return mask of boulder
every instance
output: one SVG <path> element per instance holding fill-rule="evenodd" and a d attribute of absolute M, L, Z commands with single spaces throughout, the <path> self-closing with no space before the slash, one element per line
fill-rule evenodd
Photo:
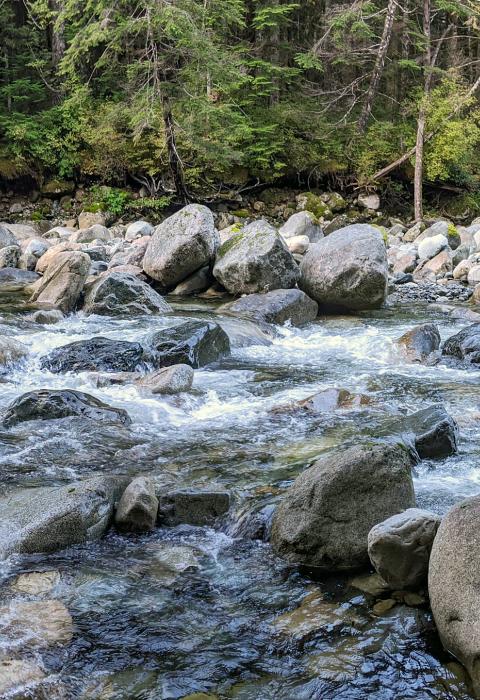
<path fill-rule="evenodd" d="M 470 285 L 474 286 L 480 283 L 480 264 L 473 263 L 467 273 L 467 280 Z"/>
<path fill-rule="evenodd" d="M 0 336 L 0 374 L 4 372 L 5 368 L 22 360 L 28 355 L 28 348 L 22 343 L 11 337 L 5 336 Z"/>
<path fill-rule="evenodd" d="M 102 275 L 92 284 L 88 288 L 85 295 L 83 310 L 87 315 L 91 314 L 116 316 L 123 315 L 133 316 L 149 314 L 166 314 L 172 311 L 170 305 L 154 290 L 150 286 L 133 275 L 113 271 L 106 275 Z"/>
<path fill-rule="evenodd" d="M 285 240 L 306 236 L 309 242 L 316 242 L 322 238 L 323 238 L 323 232 L 315 217 L 311 212 L 305 211 L 301 211 L 292 215 L 278 231 Z"/>
<path fill-rule="evenodd" d="M 288 289 L 295 286 L 299 278 L 299 269 L 285 242 L 278 232 L 267 221 L 259 220 L 250 224 L 223 244 L 218 251 L 213 271 L 215 278 L 232 294 L 237 295 L 271 291 L 277 289 Z"/>
<path fill-rule="evenodd" d="M 358 204 L 361 208 L 369 210 L 376 211 L 380 208 L 380 198 L 378 194 L 372 193 L 374 194 L 367 194 L 359 195 L 358 200 Z"/>
<path fill-rule="evenodd" d="M 227 335 L 218 324 L 212 322 L 194 321 L 188 321 L 177 326 L 156 332 L 151 338 L 152 360 L 156 367 L 165 367 L 177 364 L 187 364 L 194 368 L 202 367 L 217 361 L 230 353 L 230 343 Z"/>
<path fill-rule="evenodd" d="M 29 224 L 14 224 L 3 222 L 0 225 L 9 230 L 11 234 L 15 237 L 16 241 L 20 241 L 38 236 L 40 232 L 38 224 L 34 226 Z"/>
<path fill-rule="evenodd" d="M 35 285 L 31 301 L 40 304 L 59 308 L 62 312 L 67 313 L 74 309 L 81 293 L 90 268 L 90 258 L 85 253 L 77 252 L 64 252 L 56 255 L 43 276 Z"/>
<path fill-rule="evenodd" d="M 149 477 L 137 477 L 129 484 L 122 495 L 118 504 L 115 516 L 115 524 L 118 529 L 124 532 L 145 532 L 154 529 L 157 517 L 158 505 L 158 500 L 155 494 L 154 482 Z"/>
<path fill-rule="evenodd" d="M 405 442 L 413 447 L 420 459 L 442 459 L 457 453 L 459 435 L 457 423 L 442 406 L 431 406 L 404 417 L 399 421 L 395 419 L 396 425 L 386 432 L 395 432 L 400 435 Z"/>
<path fill-rule="evenodd" d="M 463 281 L 467 281 L 469 272 L 474 265 L 473 261 L 467 259 L 463 259 L 457 264 L 453 270 L 453 279 Z"/>
<path fill-rule="evenodd" d="M 287 240 L 287 246 L 290 252 L 295 255 L 302 255 L 308 250 L 309 244 L 309 240 L 307 236 L 295 236 Z"/>
<path fill-rule="evenodd" d="M 432 353 L 436 352 L 440 346 L 440 335 L 436 325 L 427 323 L 417 326 L 403 334 L 397 341 L 397 343 L 406 359 L 411 362 L 423 363 L 428 360 Z"/>
<path fill-rule="evenodd" d="M 310 246 L 302 261 L 300 287 L 304 291 L 322 307 L 333 308 L 344 308 L 354 310 L 379 308 L 385 300 L 387 292 L 388 271 L 386 249 L 382 236 L 378 229 L 368 225 L 356 224 L 337 230 L 319 242 Z"/>
<path fill-rule="evenodd" d="M 393 516 L 373 527 L 368 536 L 368 552 L 371 563 L 383 580 L 393 589 L 418 589 L 427 579 L 430 554 L 434 539 L 441 520 L 439 516 L 428 511 L 415 508 L 411 508 L 401 513 Z"/>
<path fill-rule="evenodd" d="M 71 235 L 75 233 L 76 229 L 72 227 L 66 226 L 55 226 L 47 231 L 43 234 L 45 238 L 50 239 L 69 239 Z"/>
<path fill-rule="evenodd" d="M 438 235 L 426 238 L 421 241 L 418 246 L 418 255 L 420 260 L 429 260 L 435 257 L 439 253 L 448 247 L 448 241 L 445 235 L 439 234 Z"/>
<path fill-rule="evenodd" d="M 290 562 L 326 571 L 352 570 L 368 565 L 367 537 L 373 526 L 391 516 L 415 505 L 410 456 L 404 445 L 379 444 L 361 445 L 324 456 L 297 478 L 276 509 L 272 523 L 271 542 L 276 553 Z"/>
<path fill-rule="evenodd" d="M 104 214 L 100 212 L 94 212 L 82 211 L 78 217 L 78 223 L 79 229 L 87 229 L 92 226 L 98 224 L 105 227 L 106 220 Z"/>
<path fill-rule="evenodd" d="M 99 422 L 117 422 L 128 425 L 132 422 L 125 410 L 113 407 L 86 393 L 74 390 L 65 389 L 59 390 L 41 389 L 23 394 L 8 405 L 3 416 L 3 426 L 11 427 L 21 422 L 36 420 L 52 420 L 64 418 L 70 416 L 76 416 Z"/>
<path fill-rule="evenodd" d="M 17 291 L 21 293 L 26 293 L 29 291 L 29 287 L 39 280 L 39 275 L 33 272 L 14 268 L 4 268 L 0 270 L 0 292 L 12 292 Z"/>
<path fill-rule="evenodd" d="M 54 373 L 66 372 L 99 371 L 115 372 L 120 371 L 134 371 L 143 360 L 143 348 L 139 343 L 116 340 L 100 337 L 95 337 L 90 339 L 73 342 L 55 349 L 40 359 L 41 369 L 47 369 Z"/>
<path fill-rule="evenodd" d="M 423 232 L 417 237 L 415 242 L 419 244 L 424 240 L 433 238 L 442 235 L 447 239 L 448 244 L 452 250 L 457 249 L 462 242 L 460 234 L 452 223 L 447 221 L 438 221 L 423 230 Z"/>
<path fill-rule="evenodd" d="M 113 517 L 114 504 L 118 499 L 126 485 L 126 480 L 122 477 L 102 476 L 62 487 L 50 487 L 32 488 L 10 493 L 0 499 L 0 560 L 14 553 L 52 552 L 73 545 L 100 538 L 109 527 Z"/>
<path fill-rule="evenodd" d="M 12 232 L 4 225 L 0 224 L 0 249 L 12 246 L 18 246 L 17 240 Z"/>
<path fill-rule="evenodd" d="M 214 225 L 213 213 L 206 206 L 191 204 L 164 221 L 156 228 L 148 245 L 143 261 L 143 268 L 147 275 L 158 281 L 163 289 L 171 289 L 194 272 L 212 261 L 219 244 L 219 237 Z"/>
<path fill-rule="evenodd" d="M 212 525 L 218 517 L 228 512 L 230 505 L 230 497 L 227 491 L 219 490 L 197 490 L 185 489 L 170 492 L 160 497 L 159 502 L 158 518 L 161 525 L 174 526 L 181 524 L 187 524 L 199 526 Z"/>
<path fill-rule="evenodd" d="M 65 318 L 63 314 L 60 310 L 56 309 L 49 310 L 39 310 L 27 315 L 25 318 L 30 321 L 36 323 L 45 325 L 57 323 Z"/>
<path fill-rule="evenodd" d="M 154 230 L 151 224 L 145 221 L 140 220 L 129 224 L 126 230 L 125 235 L 125 240 L 130 241 L 145 236 L 151 236 Z"/>
<path fill-rule="evenodd" d="M 437 277 L 442 277 L 451 272 L 453 268 L 452 255 L 451 250 L 443 250 L 432 258 L 428 260 L 423 260 L 415 270 L 413 275 L 415 281 L 431 280 L 435 284 Z"/>
<path fill-rule="evenodd" d="M 480 696 L 480 617 L 478 613 L 480 606 L 480 496 L 475 496 L 455 505 L 442 520 L 432 547 L 429 569 L 428 586 L 431 608 L 441 641 L 446 649 L 465 666 L 471 678 L 476 698 Z"/>
<path fill-rule="evenodd" d="M 192 386 L 194 377 L 194 371 L 191 366 L 184 364 L 178 364 L 162 368 L 148 374 L 136 381 L 136 385 L 150 390 L 154 394 L 176 394 L 190 390 Z"/>
<path fill-rule="evenodd" d="M 63 242 L 52 246 L 38 259 L 35 269 L 36 273 L 44 274 L 47 270 L 58 254 L 68 251 L 79 250 L 81 249 L 81 245 L 67 242 Z"/>
<path fill-rule="evenodd" d="M 15 245 L 6 246 L 0 249 L 0 268 L 14 268 L 18 267 L 19 262 L 20 258 L 20 250 L 19 246 L 15 244 Z"/>
<path fill-rule="evenodd" d="M 205 266 L 188 277 L 177 285 L 170 295 L 177 296 L 188 296 L 201 293 L 208 290 L 214 280 L 209 267 Z"/>
<path fill-rule="evenodd" d="M 147 243 L 140 245 L 132 245 L 125 250 L 116 252 L 109 261 L 109 268 L 115 268 L 126 265 L 133 265 L 141 267 L 147 246 Z"/>
<path fill-rule="evenodd" d="M 316 318 L 318 311 L 318 304 L 299 289 L 279 289 L 263 294 L 251 294 L 224 305 L 218 309 L 218 313 L 225 313 L 231 315 L 238 315 L 256 321 L 280 324 L 288 322 L 295 326 L 299 326 L 312 321 Z"/>
<path fill-rule="evenodd" d="M 458 333 L 450 337 L 444 344 L 442 351 L 443 355 L 453 357 L 476 364 L 480 364 L 480 323 L 476 323 L 469 326 Z"/>
<path fill-rule="evenodd" d="M 415 250 L 412 250 L 410 246 L 403 246 L 399 249 L 399 253 L 396 257 L 393 264 L 392 270 L 394 274 L 405 273 L 409 273 L 413 272 L 416 266 L 417 258 L 417 254 Z"/>
<path fill-rule="evenodd" d="M 96 240 L 103 241 L 110 241 L 113 237 L 108 228 L 100 224 L 94 224 L 87 228 L 82 228 L 74 233 L 70 237 L 70 242 L 82 244 L 83 243 L 89 243 Z"/>

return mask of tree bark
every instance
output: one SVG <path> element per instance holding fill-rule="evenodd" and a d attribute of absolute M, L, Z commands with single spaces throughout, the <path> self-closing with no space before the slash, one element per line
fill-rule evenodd
<path fill-rule="evenodd" d="M 423 61 L 424 67 L 424 93 L 419 112 L 417 123 L 417 131 L 415 153 L 414 192 L 414 215 L 415 221 L 420 221 L 423 217 L 423 176 L 424 154 L 424 146 L 426 119 L 426 104 L 430 91 L 432 79 L 431 34 L 431 0 L 423 0 L 423 31 L 425 42 L 425 48 Z"/>
<path fill-rule="evenodd" d="M 376 59 L 367 94 L 358 124 L 357 131 L 362 134 L 365 130 L 372 111 L 373 104 L 376 96 L 383 71 L 388 50 L 392 36 L 392 31 L 397 5 L 397 0 L 389 0 L 387 10 L 383 31 L 377 54 Z"/>
<path fill-rule="evenodd" d="M 189 199 L 188 193 L 185 184 L 183 170 L 183 166 L 177 150 L 175 126 L 169 98 L 164 94 L 162 97 L 162 109 L 169 164 L 175 187 L 176 193 L 182 203 L 187 203 Z"/>

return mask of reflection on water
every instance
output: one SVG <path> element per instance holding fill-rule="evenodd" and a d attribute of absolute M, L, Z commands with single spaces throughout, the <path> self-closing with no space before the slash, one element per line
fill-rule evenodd
<path fill-rule="evenodd" d="M 461 432 L 460 455 L 438 463 L 424 462 L 416 468 L 415 483 L 419 504 L 443 513 L 453 502 L 479 491 L 478 440 L 480 371 L 407 365 L 397 352 L 394 341 L 417 321 L 435 320 L 444 339 L 464 326 L 460 321 L 449 321 L 427 308 L 320 320 L 303 329 L 258 330 L 246 322 L 236 321 L 232 355 L 217 367 L 196 372 L 193 393 L 178 397 L 147 396 L 128 384 L 97 388 L 91 374 L 55 375 L 39 369 L 39 358 L 55 347 L 96 335 L 142 342 L 154 331 L 188 318 L 215 318 L 232 333 L 232 320 L 214 314 L 214 305 L 177 305 L 176 315 L 163 319 L 113 319 L 76 315 L 50 327 L 27 322 L 20 310 L 0 315 L 0 331 L 26 343 L 30 352 L 27 361 L 2 378 L 1 409 L 22 392 L 40 388 L 77 388 L 130 412 L 132 427 L 91 424 L 75 418 L 54 422 L 23 423 L 8 431 L 0 429 L 0 464 L 4 488 L 66 483 L 98 472 L 152 474 L 159 484 L 225 486 L 234 495 L 231 516 L 218 530 L 185 526 L 159 530 L 145 537 L 120 537 L 112 532 L 101 542 L 50 555 L 15 557 L 1 565 L 0 611 L 23 601 L 54 600 L 63 603 L 72 619 L 72 641 L 39 646 L 28 644 L 15 648 L 15 657 L 34 662 L 50 684 L 46 697 L 129 700 L 232 698 L 249 700 L 332 699 L 351 700 L 470 699 L 461 669 L 441 651 L 427 606 L 409 607 L 400 601 L 384 616 L 376 617 L 371 610 L 376 598 L 355 588 L 342 578 L 315 581 L 275 558 L 267 544 L 238 537 L 233 521 L 250 509 L 269 511 L 290 481 L 319 455 L 379 432 L 386 419 L 441 402 L 458 421 Z M 369 405 L 320 414 L 277 410 L 329 386 L 369 395 Z M 13 654 L 9 637 L 0 641 L 3 656 Z M 46 572 L 44 577 L 24 577 L 31 572 Z"/>

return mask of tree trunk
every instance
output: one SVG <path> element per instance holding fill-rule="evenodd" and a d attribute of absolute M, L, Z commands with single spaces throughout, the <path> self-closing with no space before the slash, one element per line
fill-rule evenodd
<path fill-rule="evenodd" d="M 389 0 L 387 10 L 383 31 L 376 59 L 367 94 L 358 124 L 358 132 L 363 134 L 368 123 L 383 71 L 388 50 L 392 36 L 392 31 L 397 5 L 397 0 Z"/>
<path fill-rule="evenodd" d="M 424 148 L 425 129 L 426 119 L 426 103 L 430 90 L 432 79 L 431 36 L 431 0 L 423 0 L 423 32 L 425 40 L 425 47 L 423 63 L 424 65 L 424 93 L 417 122 L 417 130 L 415 154 L 414 193 L 414 215 L 415 221 L 420 221 L 423 217 L 423 182 Z"/>
<path fill-rule="evenodd" d="M 183 166 L 177 150 L 175 130 L 175 125 L 169 99 L 166 95 L 162 95 L 162 107 L 166 141 L 170 169 L 173 179 L 176 193 L 182 203 L 187 203 L 189 200 L 188 193 L 185 184 L 183 172 Z"/>
<path fill-rule="evenodd" d="M 50 0 L 49 4 L 53 15 L 51 24 L 50 25 L 51 47 L 51 55 L 52 65 L 55 71 L 56 71 L 65 53 L 66 45 L 64 31 L 64 22 L 58 19 L 62 10 L 62 0 Z"/>

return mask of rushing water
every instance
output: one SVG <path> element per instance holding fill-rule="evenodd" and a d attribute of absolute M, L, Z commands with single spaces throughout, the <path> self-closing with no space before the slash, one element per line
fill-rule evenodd
<path fill-rule="evenodd" d="M 443 403 L 460 424 L 461 437 L 460 455 L 440 462 L 423 462 L 415 471 L 418 504 L 443 514 L 457 500 L 479 492 L 478 439 L 480 371 L 442 366 L 427 367 L 407 364 L 397 352 L 394 340 L 418 321 L 435 320 L 444 339 L 467 324 L 448 320 L 429 307 L 391 309 L 373 314 L 322 319 L 301 329 L 283 327 L 269 334 L 256 332 L 250 323 L 216 315 L 214 305 L 194 301 L 176 306 L 175 315 L 163 318 L 115 319 L 74 315 L 53 326 L 40 326 L 25 319 L 25 310 L 6 305 L 0 309 L 0 331 L 29 345 L 29 359 L 1 378 L 0 410 L 21 393 L 38 388 L 77 388 L 128 411 L 133 422 L 131 427 L 100 425 L 77 419 L 24 423 L 10 430 L 0 429 L 0 463 L 4 489 L 63 484 L 99 473 L 150 474 L 162 485 L 226 487 L 234 499 L 229 516 L 215 529 L 188 526 L 160 529 L 146 536 L 120 536 L 112 531 L 104 540 L 53 554 L 14 557 L 1 565 L 0 604 L 15 606 L 20 600 L 60 599 L 73 617 L 72 641 L 45 649 L 31 641 L 16 642 L 15 654 L 40 663 L 51 684 L 44 697 L 81 698 L 85 700 L 146 700 L 194 698 L 384 700 L 463 700 L 471 697 L 458 666 L 442 652 L 427 608 L 400 604 L 383 616 L 372 615 L 373 597 L 352 586 L 348 578 L 314 580 L 277 559 L 265 542 L 240 537 L 235 524 L 243 514 L 272 506 L 292 479 L 318 456 L 380 432 L 388 420 L 435 403 Z M 187 318 L 218 320 L 235 337 L 232 355 L 217 367 L 196 371 L 193 392 L 173 398 L 140 394 L 132 385 L 97 388 L 91 374 L 55 375 L 39 369 L 39 358 L 55 347 L 97 335 L 142 342 L 154 331 Z M 327 387 L 339 387 L 371 396 L 371 404 L 358 409 L 311 416 L 271 410 Z M 48 594 L 19 592 L 13 584 L 20 573 L 58 571 Z M 3 639 L 0 646 L 10 654 L 11 639 Z"/>

